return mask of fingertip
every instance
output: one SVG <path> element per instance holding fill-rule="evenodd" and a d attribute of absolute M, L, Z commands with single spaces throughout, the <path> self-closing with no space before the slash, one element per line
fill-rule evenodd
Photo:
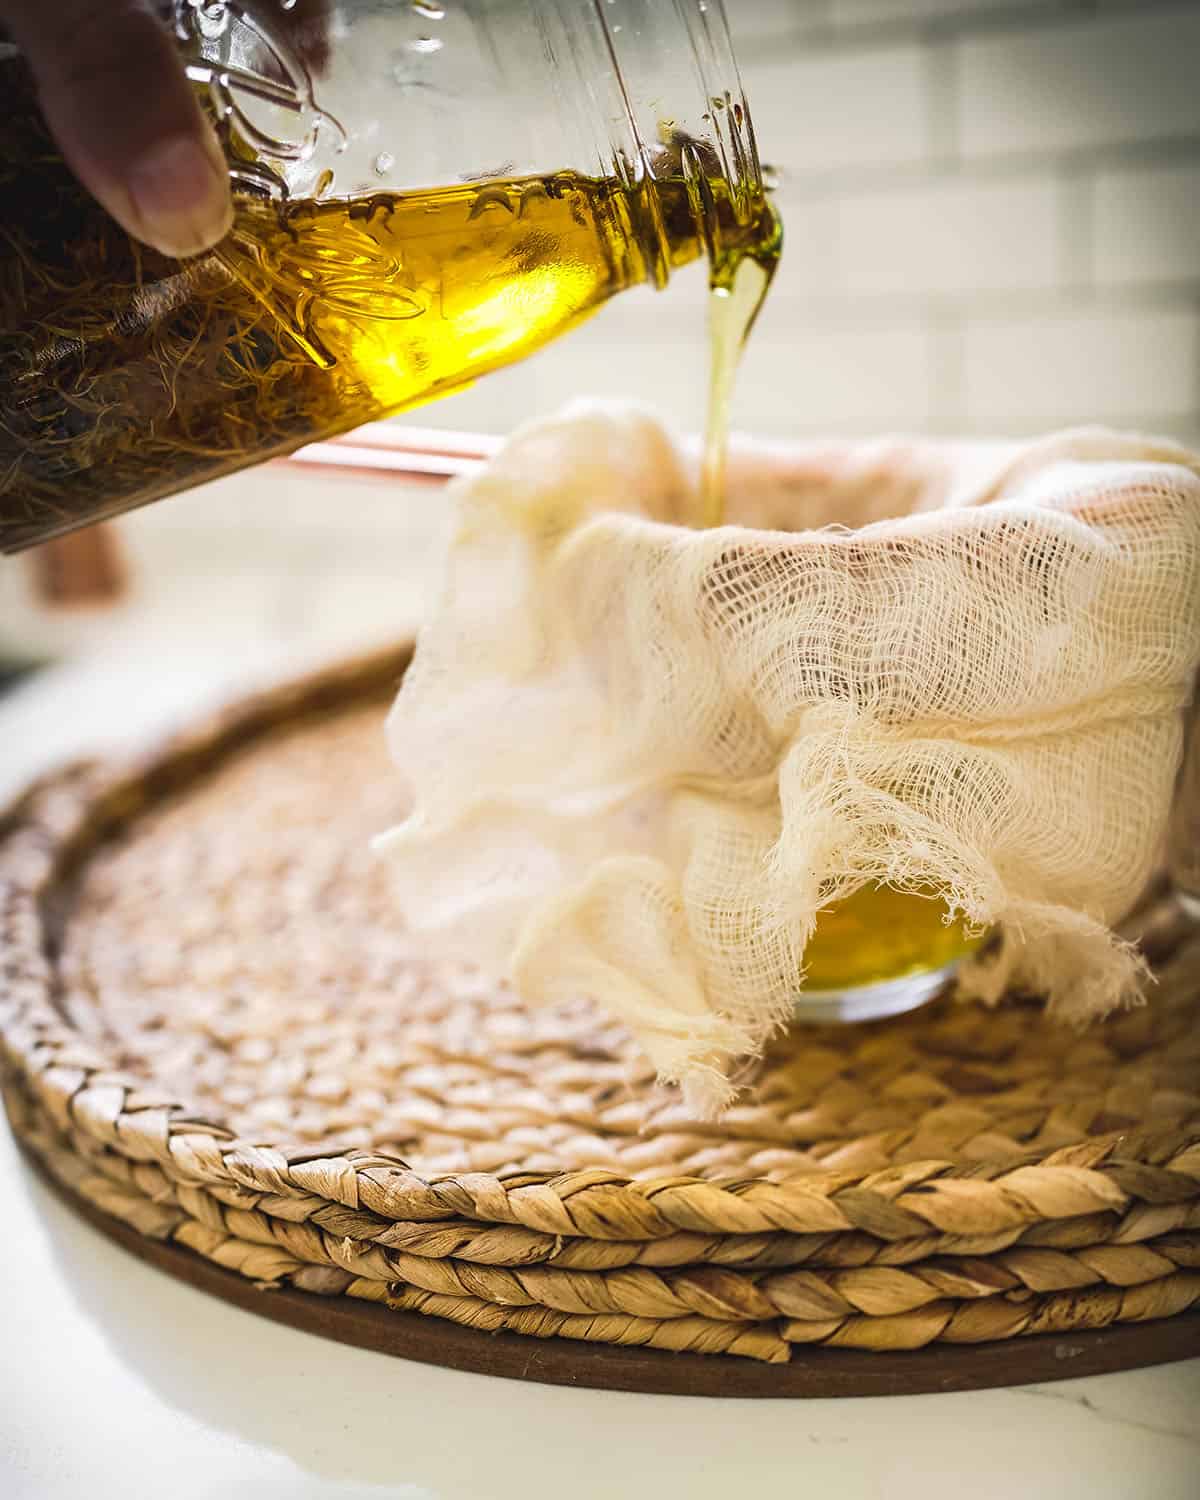
<path fill-rule="evenodd" d="M 83 184 L 131 235 L 174 257 L 196 254 L 214 245 L 231 226 L 232 210 L 227 166 L 210 120 L 204 114 L 156 0 L 16 0 L 13 18 L 15 37 L 36 80 L 42 111 L 66 162 Z M 15 0 L 0 0 L 0 11 L 7 16 Z"/>
<path fill-rule="evenodd" d="M 153 142 L 130 166 L 123 183 L 124 211 L 115 214 L 131 233 L 164 254 L 178 258 L 198 254 L 213 247 L 229 230 L 233 221 L 233 209 L 226 163 L 212 130 L 206 123 L 201 133 L 180 134 Z"/>

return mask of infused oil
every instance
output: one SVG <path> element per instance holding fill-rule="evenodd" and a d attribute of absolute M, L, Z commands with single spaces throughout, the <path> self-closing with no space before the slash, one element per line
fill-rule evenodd
<path fill-rule="evenodd" d="M 969 933 L 959 918 L 947 923 L 945 905 L 930 893 L 902 891 L 885 886 L 866 886 L 819 914 L 815 930 L 804 952 L 804 992 L 850 992 L 863 987 L 943 969 L 978 946 L 979 938 Z"/>
<path fill-rule="evenodd" d="M 614 294 L 709 254 L 713 288 L 730 287 L 743 260 L 760 265 L 763 288 L 779 254 L 779 228 L 765 195 L 735 212 L 727 183 L 668 175 L 634 184 L 562 171 L 343 200 L 278 202 L 240 198 L 234 229 L 214 252 L 180 264 L 133 242 L 80 188 L 49 140 L 18 63 L 0 62 L 0 195 L 20 210 L 0 226 L 0 550 L 10 550 L 446 394 L 525 356 L 581 321 Z"/>

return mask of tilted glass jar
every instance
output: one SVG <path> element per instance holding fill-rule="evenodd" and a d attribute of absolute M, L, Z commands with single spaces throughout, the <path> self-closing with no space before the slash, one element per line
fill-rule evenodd
<path fill-rule="evenodd" d="M 0 58 L 0 191 L 7 221 L 0 242 L 0 550 L 12 551 L 452 391 L 529 353 L 574 325 L 617 292 L 645 281 L 662 287 L 677 266 L 707 255 L 715 284 L 729 283 L 741 259 L 773 263 L 779 245 L 720 0 L 337 0 L 292 11 L 288 0 L 174 0 L 166 9 L 189 75 L 219 127 L 238 205 L 233 230 L 212 253 L 178 263 L 136 244 L 79 188 L 47 137 L 22 60 L 11 47 Z"/>

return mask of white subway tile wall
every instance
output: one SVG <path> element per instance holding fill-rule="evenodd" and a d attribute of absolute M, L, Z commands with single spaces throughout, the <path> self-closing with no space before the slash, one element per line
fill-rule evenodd
<path fill-rule="evenodd" d="M 975 12 L 1021 9 L 1010 0 L 911 0 L 905 5 L 895 0 L 831 0 L 830 12 L 835 22 L 856 23 L 894 22 L 899 18 L 926 20 Z"/>
<path fill-rule="evenodd" d="M 734 425 L 774 435 L 892 430 L 1022 434 L 1067 422 L 1124 422 L 1200 444 L 1200 3 L 1181 0 L 726 0 L 763 158 L 777 168 L 788 244 L 776 287 L 747 352 L 735 405 Z M 683 428 L 702 423 L 705 384 L 704 285 L 699 270 L 680 275 L 665 293 L 626 294 L 573 335 L 519 367 L 421 413 L 422 422 L 504 431 L 519 416 L 544 413 L 574 393 L 625 394 L 649 401 Z"/>
<path fill-rule="evenodd" d="M 965 409 L 973 427 L 978 413 L 986 414 L 983 420 L 1005 430 L 1046 424 L 1061 425 L 1083 420 L 1171 428 L 1186 424 L 1191 414 L 1188 391 L 1197 358 L 1197 320 L 1158 310 L 1060 313 L 982 321 L 967 326 L 964 342 Z M 1086 382 L 1089 404 L 1085 410 L 1078 406 L 1076 391 Z"/>
<path fill-rule="evenodd" d="M 1054 173 L 1045 172 L 1009 179 L 977 181 L 949 178 L 928 184 L 844 194 L 834 203 L 835 237 L 830 263 L 833 288 L 854 296 L 886 293 L 901 297 L 967 297 L 974 293 L 1023 291 L 1059 287 L 1064 281 L 1059 226 L 1060 183 Z M 1021 225 L 1020 253 L 1014 253 L 1013 228 Z"/>
<path fill-rule="evenodd" d="M 756 65 L 752 59 L 759 49 L 749 47 L 744 76 L 759 142 L 766 158 L 798 182 L 808 178 L 822 180 L 856 171 L 920 166 L 930 155 L 931 138 L 924 48 L 914 42 L 880 47 L 865 44 L 848 49 L 817 46 L 802 39 L 792 46 L 771 45 Z"/>
<path fill-rule="evenodd" d="M 1092 227 L 1095 278 L 1101 284 L 1137 284 L 1148 280 L 1194 286 L 1200 271 L 1200 150 L 1190 160 L 1158 166 L 1134 165 L 1098 171 L 1094 178 L 1094 215 Z"/>
<path fill-rule="evenodd" d="M 1016 33 L 960 38 L 951 44 L 958 77 L 958 124 L 963 154 L 969 158 L 1019 152 L 1040 155 L 1055 151 L 1092 152 L 1103 147 L 1169 141 L 1174 137 L 1200 134 L 1200 91 L 1197 87 L 1197 60 L 1200 56 L 1200 9 L 1193 5 L 1141 3 L 1120 16 L 1089 15 Z"/>

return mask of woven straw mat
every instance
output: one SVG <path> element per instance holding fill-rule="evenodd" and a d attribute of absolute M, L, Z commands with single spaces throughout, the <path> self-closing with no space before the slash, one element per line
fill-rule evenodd
<path fill-rule="evenodd" d="M 696 1123 L 653 1078 L 625 1032 L 587 1002 L 535 1012 L 466 968 L 426 960 L 389 898 L 387 866 L 367 846 L 400 812 L 383 745 L 381 717 L 407 657 L 394 651 L 273 690 L 223 713 L 134 767 L 82 766 L 35 787 L 0 830 L 0 1035 L 6 1105 L 19 1138 L 70 1191 L 147 1236 L 172 1240 L 261 1284 L 379 1302 L 484 1329 L 786 1361 L 797 1344 L 887 1350 L 1004 1339 L 1175 1316 L 1200 1300 L 1200 938 L 1162 897 L 1138 917 L 1138 933 L 1159 974 L 1151 1005 L 1080 1034 L 1045 1022 L 1033 1001 L 1014 996 L 993 1012 L 943 999 L 905 1019 L 856 1027 L 799 1027 L 774 1047 L 721 1123 Z"/>

